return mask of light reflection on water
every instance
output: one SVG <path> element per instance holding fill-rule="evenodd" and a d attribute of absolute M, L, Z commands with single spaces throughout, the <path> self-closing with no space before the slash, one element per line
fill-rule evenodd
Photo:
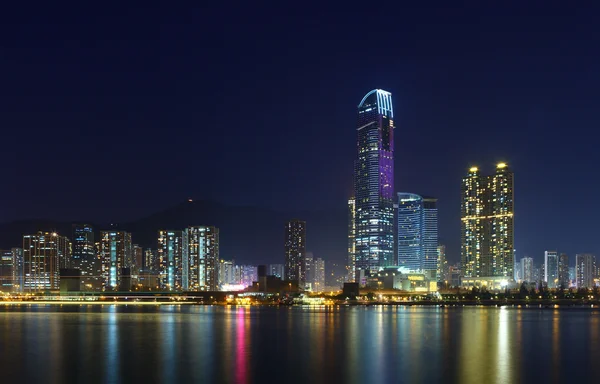
<path fill-rule="evenodd" d="M 141 382 L 214 382 L 250 383 L 259 381 L 295 383 L 345 382 L 350 383 L 428 382 L 462 383 L 565 382 L 587 382 L 600 374 L 600 312 L 574 309 L 563 310 L 488 308 L 370 307 L 273 308 L 186 306 L 139 307 L 54 307 L 48 306 L 0 307 L 0 366 L 4 383 L 19 382 L 99 382 L 118 383 Z"/>

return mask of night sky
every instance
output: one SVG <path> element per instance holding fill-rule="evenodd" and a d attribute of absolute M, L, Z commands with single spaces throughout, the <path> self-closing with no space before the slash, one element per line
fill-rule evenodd
<path fill-rule="evenodd" d="M 111 8 L 100 2 L 97 7 L 4 9 L 2 13 L 0 59 L 2 76 L 0 107 L 2 183 L 0 221 L 31 218 L 104 222 L 136 219 L 190 198 L 215 200 L 229 204 L 266 207 L 285 212 L 303 210 L 343 210 L 352 190 L 352 171 L 356 148 L 356 106 L 367 91 L 378 87 L 393 92 L 396 132 L 396 190 L 439 197 L 441 240 L 449 245 L 449 259 L 459 261 L 460 180 L 472 164 L 492 172 L 496 161 L 507 161 L 515 172 L 515 214 L 517 258 L 529 255 L 540 261 L 545 248 L 573 254 L 579 252 L 600 252 L 598 241 L 598 143 L 595 132 L 600 124 L 600 32 L 597 21 L 598 9 L 548 6 L 497 7 L 478 4 L 465 8 L 410 8 L 372 3 L 359 7 L 294 2 L 261 8 L 258 3 L 214 2 L 209 8 Z"/>

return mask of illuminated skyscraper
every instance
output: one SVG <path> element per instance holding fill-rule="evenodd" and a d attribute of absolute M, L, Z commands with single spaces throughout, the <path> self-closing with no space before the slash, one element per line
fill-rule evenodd
<path fill-rule="evenodd" d="M 591 254 L 576 254 L 576 280 L 577 288 L 592 288 L 594 285 L 594 278 L 596 271 L 596 263 L 595 256 Z"/>
<path fill-rule="evenodd" d="M 432 281 L 437 281 L 438 257 L 438 228 L 437 199 L 428 197 L 424 198 L 412 193 L 398 193 L 397 216 L 397 239 L 398 265 L 412 271 L 425 273 Z"/>
<path fill-rule="evenodd" d="M 567 254 L 561 253 L 559 257 L 559 269 L 558 271 L 559 287 L 565 288 L 569 288 L 570 284 L 569 267 L 569 259 Z"/>
<path fill-rule="evenodd" d="M 462 184 L 461 224 L 461 248 L 464 277 L 507 277 L 507 281 L 514 278 L 514 237 L 513 224 L 514 206 L 513 175 L 505 163 L 499 163 L 496 168 L 496 173 L 488 176 L 480 174 L 478 167 L 471 167 Z"/>
<path fill-rule="evenodd" d="M 10 250 L 0 250 L 0 291 L 7 292 L 16 291 L 14 281 L 14 261 L 13 252 Z"/>
<path fill-rule="evenodd" d="M 56 233 L 42 232 L 41 231 L 34 235 L 24 235 L 23 240 L 24 278 L 24 289 L 27 291 L 38 291 L 59 289 L 59 280 L 60 278 L 59 269 L 67 267 L 71 256 L 71 243 L 67 238 Z"/>
<path fill-rule="evenodd" d="M 439 245 L 437 248 L 437 252 L 438 256 L 437 261 L 437 271 L 438 281 L 443 283 L 447 285 L 449 280 L 448 273 L 448 265 L 446 257 L 446 249 L 445 245 Z"/>
<path fill-rule="evenodd" d="M 122 268 L 129 268 L 127 261 L 131 261 L 132 245 L 131 233 L 123 231 L 101 231 L 99 250 L 99 255 L 102 265 L 102 270 L 104 290 L 114 290 L 118 289 L 121 280 Z"/>
<path fill-rule="evenodd" d="M 133 271 L 135 271 L 135 274 L 139 273 L 143 266 L 143 260 L 144 256 L 142 247 L 135 243 L 132 247 L 132 264 L 131 266 Z"/>
<path fill-rule="evenodd" d="M 193 226 L 186 229 L 184 235 L 185 247 L 183 269 L 183 289 L 194 291 L 217 291 L 218 287 L 219 236 L 219 229 L 212 226 Z"/>
<path fill-rule="evenodd" d="M 73 227 L 73 246 L 72 263 L 71 267 L 81 271 L 81 280 L 82 288 L 86 290 L 98 290 L 102 289 L 101 267 L 101 263 L 99 259 L 95 245 L 94 235 L 94 231 L 92 226 L 85 224 L 75 224 Z"/>
<path fill-rule="evenodd" d="M 223 290 L 222 287 L 228 285 L 239 284 L 239 276 L 236 277 L 236 273 L 235 262 L 232 260 L 223 260 L 223 259 L 219 261 L 218 272 L 218 285 L 221 290 Z"/>
<path fill-rule="evenodd" d="M 323 259 L 317 257 L 313 263 L 314 273 L 313 271 L 314 277 L 312 287 L 313 291 L 320 292 L 324 290 L 325 286 L 325 263 Z"/>
<path fill-rule="evenodd" d="M 559 262 L 558 253 L 555 251 L 545 251 L 544 260 L 544 280 L 547 284 L 547 288 L 557 288 L 559 285 Z"/>
<path fill-rule="evenodd" d="M 177 230 L 160 230 L 158 233 L 158 239 L 157 254 L 159 265 L 159 284 L 161 289 L 170 290 L 180 290 L 183 288 L 184 246 L 183 231 Z"/>
<path fill-rule="evenodd" d="M 521 259 L 521 277 L 524 282 L 528 282 L 530 283 L 535 282 L 534 273 L 534 267 L 533 258 L 529 257 L 525 257 Z"/>
<path fill-rule="evenodd" d="M 347 268 L 347 275 L 346 282 L 354 282 L 356 277 L 355 270 L 355 208 L 355 198 L 348 199 L 348 245 Z"/>
<path fill-rule="evenodd" d="M 269 267 L 268 273 L 269 275 L 278 277 L 283 280 L 285 275 L 284 270 L 284 264 L 270 264 Z"/>
<path fill-rule="evenodd" d="M 354 166 L 354 185 L 355 217 L 354 221 L 355 235 L 355 267 L 357 271 L 376 271 L 381 267 L 390 266 L 396 264 L 397 259 L 394 253 L 394 139 L 393 109 L 391 93 L 380 89 L 375 89 L 366 94 L 358 106 L 357 139 L 357 156 Z"/>
<path fill-rule="evenodd" d="M 285 252 L 285 280 L 291 280 L 298 281 L 299 286 L 303 288 L 306 281 L 306 222 L 298 220 L 291 220 L 285 224 L 284 250 Z"/>

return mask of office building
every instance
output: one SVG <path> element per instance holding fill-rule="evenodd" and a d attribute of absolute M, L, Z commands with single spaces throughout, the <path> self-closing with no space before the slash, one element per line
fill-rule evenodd
<path fill-rule="evenodd" d="M 532 282 L 536 282 L 534 274 L 535 275 L 533 258 L 529 257 L 525 257 L 521 259 L 521 275 L 522 281 L 531 283 Z"/>
<path fill-rule="evenodd" d="M 24 284 L 24 291 L 35 291 L 58 290 L 60 285 L 60 268 L 65 268 L 70 264 L 71 252 L 71 244 L 68 238 L 55 232 L 41 232 L 31 235 L 24 235 L 23 240 Z"/>
<path fill-rule="evenodd" d="M 347 261 L 346 270 L 347 268 L 347 273 L 346 282 L 354 282 L 356 277 L 355 262 L 355 198 L 348 199 L 348 240 Z"/>
<path fill-rule="evenodd" d="M 314 257 L 312 252 L 306 252 L 305 261 L 305 284 L 304 288 L 308 290 L 312 290 L 314 283 L 315 276 L 314 263 Z"/>
<path fill-rule="evenodd" d="M 98 253 L 95 244 L 95 238 L 93 226 L 86 224 L 75 224 L 73 227 L 72 257 L 71 268 L 80 270 L 80 280 L 83 290 L 102 290 L 102 278 L 101 274 L 102 268 L 101 263 L 98 257 Z"/>
<path fill-rule="evenodd" d="M 410 271 L 425 274 L 429 280 L 437 281 L 438 257 L 438 225 L 437 198 L 424 197 L 411 193 L 398 193 L 397 216 L 397 238 L 398 266 Z"/>
<path fill-rule="evenodd" d="M 544 280 L 546 283 L 548 288 L 557 288 L 559 285 L 559 261 L 558 252 L 554 251 L 545 251 L 544 260 Z"/>
<path fill-rule="evenodd" d="M 559 257 L 558 277 L 559 283 L 559 287 L 564 289 L 569 288 L 570 284 L 569 267 L 569 259 L 567 254 L 561 253 Z"/>
<path fill-rule="evenodd" d="M 391 266 L 397 263 L 397 258 L 394 254 L 394 131 L 392 97 L 391 93 L 380 89 L 375 89 L 366 94 L 358 105 L 357 132 L 357 155 L 354 165 L 354 198 L 355 218 L 354 222 L 355 234 L 354 257 L 357 274 L 374 274 L 382 267 Z"/>
<path fill-rule="evenodd" d="M 313 273 L 312 290 L 316 292 L 322 292 L 325 288 L 325 264 L 324 260 L 320 258 L 316 258 L 313 262 Z"/>
<path fill-rule="evenodd" d="M 128 262 L 130 262 L 132 257 L 132 242 L 131 233 L 123 231 L 101 231 L 100 235 L 99 252 L 99 257 L 102 264 L 103 290 L 117 290 L 120 285 L 123 269 L 128 267 Z"/>
<path fill-rule="evenodd" d="M 496 172 L 492 175 L 482 175 L 477 167 L 470 168 L 462 183 L 461 224 L 461 249 L 462 265 L 464 277 L 506 277 L 507 281 L 512 281 L 514 277 L 514 208 L 514 201 L 513 174 L 505 163 L 499 163 L 496 167 Z"/>
<path fill-rule="evenodd" d="M 576 278 L 576 284 L 577 288 L 592 288 L 594 285 L 594 279 L 596 271 L 596 263 L 595 256 L 591 254 L 576 254 L 576 264 L 575 268 Z"/>
<path fill-rule="evenodd" d="M 183 287 L 185 290 L 198 291 L 218 291 L 219 235 L 219 229 L 213 226 L 191 226 L 186 229 L 184 238 L 185 242 L 185 252 L 183 274 Z"/>
<path fill-rule="evenodd" d="M 285 275 L 284 272 L 284 264 L 270 264 L 269 266 L 269 270 L 268 274 L 271 276 L 275 276 L 283 280 Z"/>
<path fill-rule="evenodd" d="M 298 281 L 299 287 L 304 287 L 306 280 L 306 222 L 298 220 L 291 220 L 285 224 L 284 250 L 285 254 L 285 279 L 288 280 Z"/>
<path fill-rule="evenodd" d="M 161 289 L 171 291 L 178 291 L 183 289 L 184 251 L 184 246 L 183 231 L 177 230 L 158 230 L 157 253 L 159 268 L 159 284 Z"/>

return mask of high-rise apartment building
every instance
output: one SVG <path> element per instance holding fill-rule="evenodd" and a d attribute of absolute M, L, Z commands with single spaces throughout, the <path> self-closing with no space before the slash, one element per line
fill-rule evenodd
<path fill-rule="evenodd" d="M 285 279 L 297 281 L 300 287 L 304 287 L 306 280 L 306 222 L 299 220 L 291 220 L 285 224 L 284 250 L 285 254 Z"/>
<path fill-rule="evenodd" d="M 448 270 L 448 265 L 446 257 L 446 249 L 445 245 L 439 245 L 437 248 L 437 270 L 438 282 L 443 283 L 447 286 L 449 281 Z"/>
<path fill-rule="evenodd" d="M 514 201 L 513 174 L 505 163 L 499 163 L 496 167 L 496 172 L 492 175 L 482 175 L 477 167 L 472 167 L 462 182 L 461 227 L 461 243 L 462 265 L 464 277 L 505 277 L 511 281 L 514 276 Z"/>
<path fill-rule="evenodd" d="M 54 290 L 59 289 L 60 268 L 65 268 L 70 264 L 71 252 L 71 244 L 68 238 L 55 232 L 39 232 L 33 235 L 24 235 L 23 240 L 24 280 L 24 290 L 29 291 L 33 291 Z"/>
<path fill-rule="evenodd" d="M 559 257 L 559 267 L 558 271 L 559 287 L 564 288 L 569 288 L 570 284 L 569 267 L 569 259 L 567 254 L 561 253 Z"/>
<path fill-rule="evenodd" d="M 284 270 L 284 264 L 270 264 L 269 267 L 268 273 L 269 275 L 278 277 L 283 280 L 285 275 Z"/>
<path fill-rule="evenodd" d="M 346 282 L 354 282 L 356 277 L 355 260 L 355 219 L 355 198 L 348 199 L 348 242 L 347 265 L 347 273 Z"/>
<path fill-rule="evenodd" d="M 191 226 L 186 229 L 184 238 L 185 242 L 185 253 L 183 269 L 183 289 L 194 291 L 218 291 L 218 285 L 219 238 L 219 229 L 212 226 Z"/>
<path fill-rule="evenodd" d="M 12 250 L 0 250 L 0 291 L 5 292 L 9 292 L 16 291 L 15 287 L 14 274 L 14 259 Z"/>
<path fill-rule="evenodd" d="M 241 266 L 240 267 L 240 284 L 246 287 L 252 286 L 254 282 L 258 281 L 258 273 L 257 268 L 256 266 L 248 265 L 243 265 Z"/>
<path fill-rule="evenodd" d="M 546 283 L 548 288 L 557 288 L 559 285 L 559 261 L 558 252 L 554 251 L 545 251 L 544 260 L 544 280 Z"/>
<path fill-rule="evenodd" d="M 184 285 L 183 282 L 184 258 L 184 244 L 183 231 L 177 230 L 158 230 L 157 253 L 159 267 L 159 284 L 162 290 L 182 290 Z"/>
<path fill-rule="evenodd" d="M 81 285 L 84 290 L 102 290 L 102 278 L 101 274 L 102 268 L 101 263 L 98 257 L 98 253 L 95 244 L 94 230 L 92 226 L 87 224 L 75 224 L 73 227 L 72 258 L 71 268 L 80 269 L 81 277 Z"/>
<path fill-rule="evenodd" d="M 312 252 L 307 251 L 306 253 L 305 260 L 305 270 L 304 274 L 305 280 L 305 285 L 306 289 L 311 289 L 314 284 L 315 273 L 314 268 L 314 256 Z"/>
<path fill-rule="evenodd" d="M 354 164 L 354 264 L 357 274 L 361 271 L 368 273 L 377 271 L 381 267 L 394 266 L 397 262 L 397 258 L 394 254 L 394 131 L 392 97 L 391 93 L 380 89 L 375 89 L 366 94 L 358 105 L 357 138 L 357 157 Z"/>
<path fill-rule="evenodd" d="M 529 257 L 525 257 L 521 259 L 521 277 L 524 282 L 528 282 L 530 283 L 535 282 L 535 278 L 534 265 L 533 258 Z"/>
<path fill-rule="evenodd" d="M 428 278 L 437 281 L 438 257 L 438 226 L 437 199 L 428 197 L 424 198 L 416 194 L 408 193 L 398 193 L 397 215 L 397 244 L 398 260 L 397 265 L 409 270 L 426 274 Z"/>
<path fill-rule="evenodd" d="M 131 266 L 133 270 L 137 274 L 143 267 L 143 261 L 144 255 L 142 247 L 135 243 L 132 247 L 132 266 Z"/>
<path fill-rule="evenodd" d="M 576 282 L 577 288 L 592 288 L 594 285 L 594 279 L 596 271 L 596 263 L 595 256 L 591 254 L 576 254 Z"/>
<path fill-rule="evenodd" d="M 221 290 L 223 286 L 239 284 L 239 274 L 234 261 L 232 260 L 225 260 L 221 259 L 219 262 L 218 271 L 218 285 Z"/>
<path fill-rule="evenodd" d="M 314 270 L 313 274 L 314 276 L 312 286 L 313 291 L 320 292 L 324 290 L 325 286 L 325 264 L 324 260 L 320 258 L 316 258 L 313 263 L 313 270 Z"/>
<path fill-rule="evenodd" d="M 121 282 L 122 270 L 130 267 L 129 263 L 132 257 L 132 240 L 131 233 L 123 231 L 101 231 L 100 235 L 99 250 L 99 257 L 102 264 L 103 286 L 103 290 L 117 290 Z"/>
<path fill-rule="evenodd" d="M 144 252 L 144 264 L 143 266 L 146 273 L 152 272 L 156 272 L 158 269 L 158 262 L 157 251 L 153 249 L 145 249 Z"/>

